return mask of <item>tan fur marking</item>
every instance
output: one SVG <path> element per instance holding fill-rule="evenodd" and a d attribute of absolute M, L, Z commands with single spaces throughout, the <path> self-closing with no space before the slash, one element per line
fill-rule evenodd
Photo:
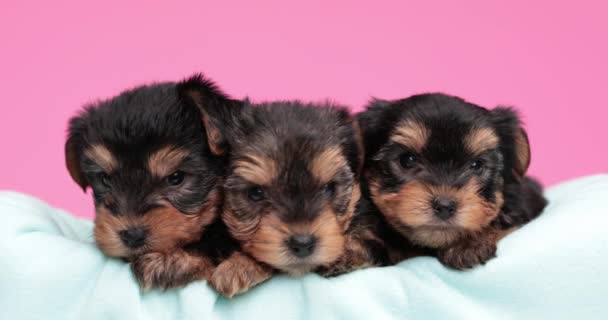
<path fill-rule="evenodd" d="M 371 197 L 388 221 L 412 241 L 421 245 L 435 248 L 444 246 L 457 240 L 470 232 L 476 232 L 486 227 L 496 218 L 503 203 L 502 193 L 496 192 L 496 203 L 490 203 L 478 195 L 479 186 L 475 178 L 459 189 L 443 186 L 435 187 L 416 182 L 407 183 L 396 193 L 381 193 L 377 182 L 372 179 L 370 183 Z M 432 198 L 439 195 L 453 198 L 458 204 L 458 211 L 452 220 L 454 226 L 446 225 L 435 218 L 431 205 Z"/>
<path fill-rule="evenodd" d="M 307 273 L 320 266 L 328 265 L 336 260 L 343 254 L 344 246 L 344 230 L 331 210 L 324 210 L 316 220 L 308 224 L 288 225 L 279 220 L 274 214 L 266 215 L 261 219 L 258 229 L 250 241 L 243 244 L 243 249 L 257 259 L 291 275 L 298 276 Z M 305 233 L 315 235 L 318 239 L 315 251 L 311 256 L 304 259 L 299 259 L 291 255 L 284 243 L 292 234 Z"/>
<path fill-rule="evenodd" d="M 370 183 L 370 189 L 373 200 L 389 221 L 396 226 L 404 225 L 408 227 L 417 227 L 432 223 L 432 218 L 430 204 L 430 194 L 428 189 L 423 184 L 416 182 L 407 183 L 396 193 L 381 193 L 377 182 L 372 180 Z"/>
<path fill-rule="evenodd" d="M 221 132 L 208 118 L 205 112 L 203 110 L 203 115 L 202 119 L 205 127 L 207 137 L 207 141 L 209 146 L 212 153 L 216 155 L 222 155 L 224 151 L 223 144 L 224 140 L 223 136 Z"/>
<path fill-rule="evenodd" d="M 409 119 L 398 124 L 393 133 L 390 139 L 395 142 L 413 149 L 417 152 L 421 152 L 426 144 L 430 134 L 429 130 L 421 123 L 414 120 Z"/>
<path fill-rule="evenodd" d="M 118 232 L 127 228 L 128 226 L 126 219 L 115 216 L 102 206 L 97 208 L 96 213 L 94 229 L 94 234 L 97 245 L 102 252 L 109 256 L 118 257 L 125 257 L 129 256 L 129 249 L 125 247 L 120 238 Z"/>
<path fill-rule="evenodd" d="M 280 220 L 272 207 L 263 212 L 250 215 L 243 215 L 243 212 L 235 212 L 236 209 L 243 209 L 232 205 L 240 206 L 238 196 L 228 193 L 226 197 L 226 202 L 222 216 L 232 236 L 241 242 L 244 252 L 258 260 L 284 272 L 294 275 L 300 275 L 311 271 L 316 268 L 329 265 L 343 255 L 345 243 L 345 235 L 353 216 L 356 205 L 360 197 L 360 190 L 359 185 L 355 183 L 350 191 L 350 202 L 345 212 L 337 215 L 328 204 L 320 214 L 318 218 L 308 223 L 299 223 L 287 224 Z M 285 241 L 293 234 L 314 234 L 318 239 L 316 250 L 311 256 L 301 259 L 293 256 L 285 245 Z"/>
<path fill-rule="evenodd" d="M 173 173 L 177 169 L 180 164 L 188 155 L 188 151 L 178 148 L 171 146 L 166 146 L 157 151 L 150 155 L 148 162 L 148 168 L 152 175 L 159 177 L 165 177 Z"/>
<path fill-rule="evenodd" d="M 338 217 L 338 221 L 342 224 L 345 231 L 344 250 L 339 259 L 327 267 L 322 269 L 319 274 L 326 277 L 335 276 L 356 270 L 373 266 L 372 259 L 364 242 L 368 241 L 383 242 L 376 233 L 371 231 L 367 226 L 363 227 L 359 226 L 352 228 L 350 224 L 354 215 L 355 208 L 360 198 L 360 187 L 356 183 L 353 188 L 351 201 L 346 213 Z"/>
<path fill-rule="evenodd" d="M 201 94 L 201 93 L 196 90 L 188 90 L 184 93 L 191 98 L 202 113 L 202 120 L 205 128 L 207 141 L 209 147 L 211 152 L 216 155 L 220 155 L 224 153 L 224 137 L 221 131 L 210 120 L 206 108 L 204 101 L 205 100 Z"/>
<path fill-rule="evenodd" d="M 317 264 L 323 265 L 327 265 L 338 259 L 344 253 L 346 227 L 340 223 L 334 211 L 327 207 L 320 215 L 310 226 L 311 233 L 317 236 L 319 240 L 314 254 Z"/>
<path fill-rule="evenodd" d="M 485 127 L 483 128 L 474 128 L 469 132 L 465 138 L 465 146 L 468 152 L 474 155 L 480 155 L 484 152 L 498 147 L 499 139 L 494 130 L 490 128 Z"/>
<path fill-rule="evenodd" d="M 99 144 L 93 145 L 84 152 L 85 156 L 86 156 L 93 161 L 98 165 L 108 174 L 112 172 L 117 166 L 117 162 L 116 160 L 108 148 L 103 145 Z"/>
<path fill-rule="evenodd" d="M 260 221 L 258 227 L 251 240 L 243 244 L 243 249 L 257 259 L 271 265 L 276 268 L 289 263 L 288 258 L 289 254 L 283 243 L 289 235 L 289 230 L 286 225 L 279 220 L 274 214 L 266 214 Z"/>
<path fill-rule="evenodd" d="M 263 186 L 271 184 L 278 174 L 278 168 L 275 160 L 269 158 L 264 156 L 256 155 L 249 155 L 246 159 L 235 161 L 235 173 L 244 179 L 252 183 Z"/>
<path fill-rule="evenodd" d="M 330 182 L 341 169 L 347 166 L 346 160 L 342 154 L 340 146 L 333 146 L 324 150 L 314 158 L 311 164 L 309 169 L 313 175 L 317 179 L 322 183 L 326 183 Z"/>
<path fill-rule="evenodd" d="M 150 252 L 168 252 L 184 245 L 198 240 L 203 232 L 205 227 L 213 221 L 218 213 L 217 209 L 221 199 L 221 195 L 218 190 L 213 190 L 209 195 L 207 202 L 196 214 L 185 214 L 170 206 L 154 209 L 142 215 L 135 216 L 119 215 L 113 215 L 103 206 L 98 207 L 95 222 L 94 234 L 98 247 L 109 256 L 122 257 L 131 257 Z M 118 232 L 134 226 L 145 227 L 150 231 L 145 245 L 137 249 L 133 250 L 125 247 L 120 239 Z"/>
<path fill-rule="evenodd" d="M 459 205 L 458 211 L 455 217 L 456 224 L 466 230 L 471 231 L 477 231 L 485 227 L 490 224 L 490 222 L 496 218 L 502 205 L 503 201 L 502 193 L 496 191 L 495 196 L 497 199 L 496 203 L 492 203 L 487 201 L 478 195 L 479 186 L 475 180 L 472 180 L 455 193 L 455 198 Z"/>
<path fill-rule="evenodd" d="M 515 138 L 515 160 L 516 160 L 514 165 L 516 173 L 520 176 L 523 177 L 526 173 L 530 164 L 531 156 L 530 148 L 528 139 L 527 135 L 523 129 L 518 128 L 514 138 Z"/>

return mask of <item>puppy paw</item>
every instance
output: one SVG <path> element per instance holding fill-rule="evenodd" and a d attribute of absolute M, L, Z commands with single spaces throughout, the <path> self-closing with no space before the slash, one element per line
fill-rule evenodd
<path fill-rule="evenodd" d="M 378 253 L 385 250 L 376 237 L 370 237 L 367 242 L 359 238 L 354 238 L 352 237 L 347 239 L 344 253 L 335 261 L 329 265 L 317 269 L 316 273 L 324 277 L 334 277 L 357 270 L 382 265 L 382 261 L 379 261 L 370 253 L 372 250 Z"/>
<path fill-rule="evenodd" d="M 234 253 L 227 259 L 218 265 L 213 272 L 208 282 L 210 286 L 223 296 L 230 298 L 238 294 L 244 293 L 256 285 L 270 278 L 272 274 L 271 269 L 258 263 L 254 260 L 246 255 L 241 253 Z"/>
<path fill-rule="evenodd" d="M 156 252 L 148 253 L 140 256 L 131 262 L 131 269 L 141 288 L 145 291 L 152 289 L 166 290 L 183 286 L 193 281 L 208 278 L 212 267 L 208 261 L 201 257 L 196 257 L 182 251 L 178 251 L 169 254 Z"/>
<path fill-rule="evenodd" d="M 458 243 L 448 248 L 443 249 L 438 252 L 438 258 L 441 263 L 448 267 L 459 270 L 470 269 L 477 265 L 481 265 L 485 263 L 496 256 L 496 243 L 480 242 L 464 242 Z"/>
<path fill-rule="evenodd" d="M 316 273 L 322 276 L 328 278 L 334 277 L 354 271 L 360 269 L 362 269 L 375 266 L 372 262 L 363 259 L 359 259 L 351 260 L 346 257 L 342 257 L 342 258 L 332 264 L 328 266 L 322 267 L 316 270 Z"/>
<path fill-rule="evenodd" d="M 314 272 L 321 276 L 327 278 L 336 277 L 346 272 L 342 271 L 344 270 L 341 266 L 334 265 L 327 267 L 321 267 Z"/>

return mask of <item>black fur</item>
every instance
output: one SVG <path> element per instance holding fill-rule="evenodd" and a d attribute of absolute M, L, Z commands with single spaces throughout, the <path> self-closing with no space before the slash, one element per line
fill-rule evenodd
<path fill-rule="evenodd" d="M 219 214 L 222 198 L 221 186 L 226 167 L 226 154 L 216 155 L 211 152 L 203 117 L 204 108 L 208 105 L 212 108 L 218 104 L 239 105 L 238 101 L 228 97 L 212 82 L 201 75 L 197 75 L 180 83 L 169 82 L 141 86 L 123 92 L 115 97 L 90 104 L 77 116 L 71 119 L 66 147 L 66 164 L 74 180 L 84 189 L 90 186 L 93 190 L 95 206 L 98 212 L 96 227 L 99 220 L 100 210 L 116 217 L 152 232 L 159 226 L 146 226 L 145 216 L 154 210 L 172 207 L 184 215 L 208 215 L 209 224 L 193 223 L 191 234 L 183 235 L 176 230 L 176 245 L 209 259 L 217 264 L 239 247 L 229 236 Z M 166 147 L 187 151 L 187 155 L 173 171 L 183 175 L 183 180 L 177 185 L 169 184 L 169 176 L 159 177 L 151 173 L 149 166 L 150 156 Z M 192 273 L 181 275 L 171 273 L 179 268 L 168 264 L 152 277 L 154 287 L 167 288 L 183 283 Z M 100 145 L 110 152 L 116 167 L 108 172 L 85 152 L 94 145 Z M 105 252 L 108 254 L 133 260 L 147 253 L 157 251 L 153 244 L 147 244 L 140 248 L 129 248 L 116 252 Z M 126 225 L 109 223 L 103 234 L 96 231 L 96 241 L 113 238 L 107 234 L 119 234 Z M 216 113 L 209 116 L 210 125 L 218 125 L 223 122 Z M 144 269 L 146 265 L 136 265 L 134 273 Z M 136 274 L 138 279 L 147 279 L 143 274 Z M 170 241 L 171 235 L 170 229 L 165 237 Z"/>
<path fill-rule="evenodd" d="M 504 203 L 497 217 L 490 223 L 494 227 L 502 230 L 521 225 L 536 217 L 542 210 L 546 204 L 540 185 L 530 178 L 523 176 L 528 164 L 518 162 L 516 139 L 520 133 L 527 144 L 527 137 L 521 126 L 517 113 L 512 108 L 500 107 L 493 110 L 488 110 L 457 97 L 437 93 L 416 95 L 408 98 L 394 101 L 374 100 L 369 104 L 366 111 L 357 116 L 364 137 L 365 155 L 364 175 L 379 184 L 379 193 L 395 193 L 414 180 L 430 186 L 449 186 L 458 190 L 473 178 L 482 184 L 478 194 L 489 203 L 497 202 L 496 195 L 501 193 L 504 197 Z M 390 140 L 395 128 L 405 120 L 412 120 L 423 125 L 430 134 L 421 152 L 411 150 L 400 144 Z M 498 148 L 489 151 L 477 156 L 470 155 L 465 145 L 465 137 L 474 128 L 492 128 L 498 137 Z M 400 157 L 414 155 L 416 163 L 412 169 L 405 169 L 399 166 Z M 481 160 L 484 168 L 475 172 L 470 165 L 474 160 Z M 408 227 L 394 222 L 392 226 L 406 233 Z"/>
<path fill-rule="evenodd" d="M 250 105 L 246 103 L 229 128 L 226 136 L 231 149 L 229 170 L 225 184 L 226 202 L 223 216 L 234 236 L 240 240 L 246 253 L 257 259 L 260 263 L 291 274 L 314 271 L 326 276 L 330 276 L 373 265 L 386 265 L 388 253 L 377 233 L 377 228 L 381 223 L 376 217 L 368 214 L 362 202 L 357 205 L 363 151 L 360 145 L 360 134 L 352 117 L 346 108 L 328 103 L 310 104 L 297 101 L 280 101 Z M 325 256 L 312 254 L 301 259 L 290 253 L 288 244 L 293 232 L 308 232 L 327 247 L 333 247 L 342 241 L 347 244 L 340 248 L 341 253 Z M 319 175 L 326 174 L 317 172 L 311 166 L 323 153 L 329 151 L 339 150 L 346 163 L 327 173 L 331 178 L 320 179 Z M 259 161 L 270 163 L 271 169 L 264 169 L 269 177 L 269 181 L 257 182 L 238 173 L 245 163 L 255 163 Z M 331 208 L 331 214 L 337 216 L 335 224 L 328 220 L 326 226 L 336 226 L 330 233 L 317 233 L 318 229 L 306 229 L 309 231 L 295 231 L 314 224 L 322 214 L 327 214 L 327 207 Z M 259 231 L 268 217 L 278 220 L 282 227 L 266 227 L 276 231 Z M 251 199 L 249 192 L 255 189 L 264 192 L 260 200 Z M 258 249 L 257 243 L 267 243 L 266 247 Z M 330 161 L 341 162 L 337 158 Z"/>
<path fill-rule="evenodd" d="M 333 203 L 336 212 L 343 212 L 351 196 L 341 197 L 342 192 L 349 191 L 353 183 L 358 181 L 359 153 L 354 129 L 351 125 L 346 109 L 330 105 L 312 105 L 291 101 L 289 102 L 275 102 L 248 106 L 241 114 L 231 133 L 227 135 L 233 150 L 231 155 L 232 163 L 247 155 L 260 152 L 269 155 L 281 165 L 278 172 L 279 181 L 275 181 L 276 191 L 269 191 L 274 198 L 274 204 L 280 207 L 281 218 L 288 222 L 295 222 L 299 220 L 313 220 L 319 213 L 324 200 L 323 191 L 324 186 L 310 175 L 308 167 L 317 153 L 332 145 L 340 146 L 347 158 L 350 170 L 344 171 L 336 177 L 336 197 Z M 229 175 L 225 186 L 228 191 L 244 191 L 251 186 L 238 178 Z M 248 211 L 255 210 L 254 206 Z"/>
<path fill-rule="evenodd" d="M 90 185 L 94 192 L 97 205 L 109 191 L 101 181 L 102 170 L 93 162 L 82 154 L 87 147 L 96 144 L 102 144 L 110 150 L 120 166 L 119 173 L 108 177 L 114 196 L 121 195 L 120 207 L 111 206 L 112 211 L 117 214 L 141 214 L 149 210 L 153 204 L 145 200 L 151 192 L 163 187 L 164 181 L 159 178 L 152 177 L 146 170 L 145 163 L 150 155 L 164 146 L 182 147 L 192 152 L 179 169 L 189 174 L 195 194 L 172 194 L 170 201 L 183 212 L 189 212 L 201 206 L 207 194 L 223 174 L 224 167 L 220 159 L 211 155 L 205 139 L 205 129 L 202 123 L 200 111 L 196 107 L 186 104 L 179 98 L 175 83 L 149 85 L 126 91 L 114 98 L 86 106 L 84 111 L 70 121 L 68 144 L 76 153 L 84 179 L 82 186 Z"/>

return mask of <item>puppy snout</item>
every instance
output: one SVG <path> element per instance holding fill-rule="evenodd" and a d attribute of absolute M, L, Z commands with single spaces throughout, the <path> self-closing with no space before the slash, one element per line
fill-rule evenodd
<path fill-rule="evenodd" d="M 443 197 L 435 197 L 432 202 L 432 207 L 435 215 L 442 220 L 447 220 L 451 218 L 455 214 L 457 207 L 457 205 L 455 201 L 449 198 Z"/>
<path fill-rule="evenodd" d="M 292 235 L 287 241 L 287 246 L 292 254 L 300 258 L 303 258 L 309 256 L 314 252 L 316 245 L 317 240 L 315 236 L 307 234 L 301 234 L 297 235 Z"/>
<path fill-rule="evenodd" d="M 133 228 L 126 229 L 119 232 L 120 239 L 126 246 L 132 249 L 138 248 L 144 245 L 148 234 L 148 229 L 141 227 L 131 227 Z"/>

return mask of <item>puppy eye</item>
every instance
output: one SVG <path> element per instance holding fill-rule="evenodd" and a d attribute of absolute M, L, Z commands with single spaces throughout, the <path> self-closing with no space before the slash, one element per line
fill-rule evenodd
<path fill-rule="evenodd" d="M 470 165 L 470 168 L 475 171 L 481 171 L 484 167 L 485 164 L 483 160 L 477 159 L 478 160 L 474 160 Z"/>
<path fill-rule="evenodd" d="M 100 177 L 101 184 L 105 187 L 105 188 L 110 189 L 111 187 L 109 176 L 108 174 L 104 173 L 102 173 Z"/>
<path fill-rule="evenodd" d="M 416 156 L 410 153 L 403 153 L 399 158 L 399 162 L 401 166 L 402 167 L 408 169 L 412 168 L 415 164 L 416 164 L 417 160 Z"/>
<path fill-rule="evenodd" d="M 185 176 L 185 173 L 182 171 L 176 171 L 167 177 L 167 183 L 172 186 L 176 186 L 180 185 L 183 181 Z"/>
<path fill-rule="evenodd" d="M 329 198 L 333 197 L 335 193 L 336 185 L 336 183 L 334 182 L 329 182 L 331 183 L 327 183 L 324 187 L 323 193 Z"/>
<path fill-rule="evenodd" d="M 260 186 L 255 186 L 253 187 L 252 187 L 247 190 L 247 194 L 249 199 L 255 202 L 258 202 L 264 199 L 265 196 L 264 191 Z"/>

